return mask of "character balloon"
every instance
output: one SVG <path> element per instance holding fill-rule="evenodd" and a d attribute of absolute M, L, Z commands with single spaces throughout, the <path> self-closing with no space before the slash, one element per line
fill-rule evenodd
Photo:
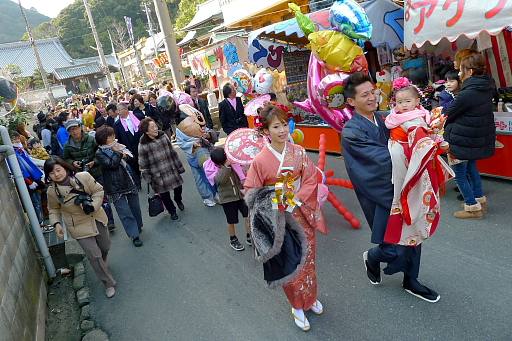
<path fill-rule="evenodd" d="M 273 81 L 273 77 L 271 73 L 270 73 L 265 69 L 260 69 L 256 74 L 254 78 L 254 87 L 255 91 L 259 94 L 267 94 L 271 92 L 272 85 Z"/>
<path fill-rule="evenodd" d="M 252 78 L 248 71 L 247 71 L 243 69 L 239 69 L 235 71 L 234 70 L 232 77 L 236 91 L 245 95 L 252 93 Z"/>

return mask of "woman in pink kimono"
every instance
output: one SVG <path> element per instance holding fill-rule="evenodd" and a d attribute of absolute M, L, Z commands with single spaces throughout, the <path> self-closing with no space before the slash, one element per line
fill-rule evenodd
<path fill-rule="evenodd" d="M 316 244 L 315 229 L 326 232 L 317 199 L 317 170 L 302 147 L 288 142 L 289 131 L 286 114 L 279 108 L 269 103 L 259 112 L 260 129 L 272 140 L 255 158 L 248 172 L 244 185 L 247 191 L 247 196 L 251 196 L 251 192 L 267 187 L 277 190 L 271 193 L 276 196 L 272 201 L 274 209 L 291 215 L 294 226 L 298 227 L 300 234 L 305 236 L 305 248 L 303 244 L 303 258 L 296 271 L 283 282 L 283 289 L 292 307 L 292 314 L 296 325 L 304 331 L 310 330 L 310 325 L 303 311 L 311 310 L 314 314 L 320 314 L 324 311 L 322 305 L 317 298 L 317 282 L 315 266 Z M 287 200 L 278 200 L 279 192 Z M 251 204 L 251 215 L 257 209 Z M 288 188 L 288 193 L 284 188 Z M 279 187 L 282 183 L 283 187 Z"/>

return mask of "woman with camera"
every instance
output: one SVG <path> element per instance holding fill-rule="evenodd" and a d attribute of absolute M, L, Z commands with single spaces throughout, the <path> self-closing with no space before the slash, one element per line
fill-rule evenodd
<path fill-rule="evenodd" d="M 59 238 L 64 238 L 64 233 L 62 223 L 64 223 L 69 234 L 76 239 L 84 251 L 97 276 L 105 286 L 105 293 L 108 298 L 114 297 L 116 282 L 113 278 L 106 262 L 110 244 L 109 232 L 106 226 L 108 219 L 102 205 L 104 193 L 102 186 L 87 172 L 79 172 L 74 175 L 66 168 L 67 164 L 63 160 L 51 158 L 44 163 L 45 180 L 50 183 L 47 192 L 50 224 L 55 227 L 56 233 Z"/>

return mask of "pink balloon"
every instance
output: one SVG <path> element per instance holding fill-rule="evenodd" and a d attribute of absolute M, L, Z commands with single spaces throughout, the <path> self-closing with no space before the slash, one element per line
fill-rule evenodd
<path fill-rule="evenodd" d="M 310 58 L 308 72 L 308 76 L 307 86 L 309 99 L 314 113 L 322 117 L 322 119 L 337 131 L 341 132 L 345 122 L 349 120 L 352 116 L 350 109 L 346 108 L 340 110 L 338 109 L 332 109 L 322 104 L 322 99 L 318 91 L 319 85 L 324 77 L 332 73 L 325 68 L 315 56 L 312 52 Z"/>

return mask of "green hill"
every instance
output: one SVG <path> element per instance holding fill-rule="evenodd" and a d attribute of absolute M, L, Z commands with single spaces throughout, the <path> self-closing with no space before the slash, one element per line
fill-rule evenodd
<path fill-rule="evenodd" d="M 19 41 L 22 37 L 26 30 L 25 27 L 25 23 L 22 17 L 18 4 L 10 0 L 0 0 L 0 23 L 2 24 L 2 28 L 0 31 L 0 43 Z M 50 18 L 38 12 L 35 9 L 25 10 L 29 23 L 34 27 L 42 23 L 50 20 Z"/>

